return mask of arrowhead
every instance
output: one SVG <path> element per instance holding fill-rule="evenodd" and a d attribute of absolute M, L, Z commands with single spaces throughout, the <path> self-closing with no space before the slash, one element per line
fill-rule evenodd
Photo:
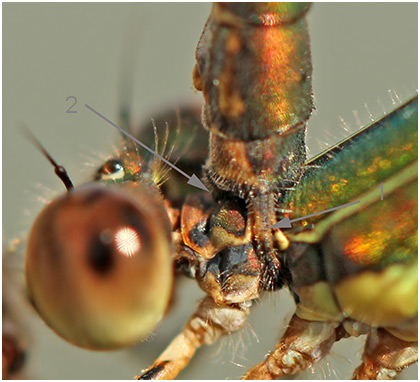
<path fill-rule="evenodd" d="M 207 188 L 198 177 L 194 174 L 189 178 L 191 179 L 186 183 L 195 187 L 203 190 L 209 192 L 209 191 Z"/>
<path fill-rule="evenodd" d="M 292 226 L 289 217 L 286 217 L 284 218 L 278 222 L 271 226 L 269 227 L 272 228 L 291 228 Z"/>

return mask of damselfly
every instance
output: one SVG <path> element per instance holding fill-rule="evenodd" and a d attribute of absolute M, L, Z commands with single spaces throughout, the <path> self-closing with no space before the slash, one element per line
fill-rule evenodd
<path fill-rule="evenodd" d="M 73 39 L 79 41 L 74 35 L 74 24 L 71 24 L 65 34 L 66 38 L 64 38 L 57 43 L 58 46 L 62 48 L 63 54 L 50 55 L 47 54 L 46 57 L 53 57 L 52 62 L 56 60 L 56 64 L 52 67 L 59 68 L 59 72 L 53 77 L 58 79 L 61 78 L 68 78 L 68 72 L 76 74 L 74 78 L 82 78 L 82 81 L 88 82 L 90 81 L 94 81 L 95 75 L 91 75 L 96 71 L 87 69 L 85 71 L 85 63 L 90 55 L 95 56 L 97 55 L 98 46 L 97 39 L 99 37 L 94 34 L 90 38 L 83 37 L 90 43 L 83 45 L 85 49 L 84 52 L 74 50 L 74 43 Z M 15 93 L 15 97 L 11 97 L 16 105 L 18 105 L 19 110 L 23 109 L 22 105 L 26 105 L 28 103 L 33 103 L 36 105 L 35 110 L 31 115 L 26 115 L 17 120 L 26 119 L 26 123 L 30 123 L 32 128 L 33 123 L 46 125 L 51 126 L 60 126 L 60 131 L 65 131 L 64 122 L 54 122 L 50 120 L 50 114 L 52 107 L 54 110 L 55 106 L 51 107 L 52 100 L 56 100 L 61 99 L 56 95 L 52 93 L 58 89 L 58 93 L 63 95 L 63 99 L 72 94 L 68 93 L 69 84 L 67 86 L 66 91 L 59 89 L 58 82 L 51 80 L 51 96 L 49 93 L 46 99 L 36 99 L 35 100 L 33 96 L 29 96 L 23 92 Z M 398 80 L 398 84 L 394 85 L 392 84 L 386 85 L 388 84 L 382 85 L 385 86 L 384 90 L 380 90 L 375 93 L 370 99 L 363 94 L 368 94 L 361 87 L 361 86 L 356 89 L 359 99 L 354 106 L 349 106 L 347 104 L 343 111 L 339 111 L 335 108 L 333 112 L 328 112 L 335 117 L 339 114 L 350 111 L 354 108 L 357 108 L 359 111 L 359 116 L 357 117 L 343 115 L 344 121 L 348 124 L 352 124 L 355 128 L 358 124 L 357 120 L 360 119 L 366 124 L 369 120 L 369 111 L 367 110 L 365 112 L 364 103 L 366 101 L 370 110 L 375 114 L 379 113 L 372 110 L 374 106 L 377 107 L 381 107 L 388 102 L 388 106 L 384 106 L 389 110 L 392 103 L 392 99 L 387 98 L 386 91 L 389 87 L 393 90 L 396 88 L 397 92 L 401 98 L 405 98 L 407 96 L 411 93 L 410 88 L 409 89 L 408 94 L 403 95 L 406 89 L 398 89 L 399 84 L 404 81 Z M 102 136 L 102 132 L 104 127 L 101 123 L 93 119 L 89 119 L 89 121 L 85 123 L 85 119 L 81 118 L 81 114 L 79 114 L 77 122 L 71 118 L 70 127 L 67 128 L 68 131 L 72 131 L 69 135 L 72 136 L 76 136 L 76 134 L 71 129 L 75 124 L 82 125 L 84 128 L 82 135 L 84 140 L 86 135 L 92 134 L 97 141 L 96 135 Z M 109 83 L 109 79 L 105 80 L 95 80 L 100 83 L 90 92 L 79 92 L 78 89 L 71 88 L 71 91 L 76 91 L 78 96 L 80 97 L 79 94 L 86 94 L 90 97 L 95 97 L 95 102 L 99 102 L 97 97 L 99 97 L 98 93 L 106 94 L 108 89 L 110 88 Z M 335 30 L 342 26 L 343 23 L 346 19 L 351 21 L 353 24 L 355 17 L 350 17 L 348 11 L 342 8 L 337 8 L 338 14 L 342 16 L 328 16 L 327 21 L 324 23 L 320 21 L 322 31 L 325 30 L 325 25 L 328 25 L 332 20 L 336 19 L 340 20 L 337 24 L 339 25 L 333 30 L 335 35 Z M 74 16 L 78 15 L 80 20 L 86 18 L 87 24 L 91 23 L 94 15 L 100 12 L 97 8 L 91 8 L 92 13 L 89 15 L 87 8 L 80 9 L 74 8 L 72 9 L 76 9 Z M 358 52 L 351 54 L 347 61 L 352 63 L 352 67 L 356 62 L 358 63 L 362 62 L 363 64 L 372 60 L 372 58 L 368 56 L 368 53 L 365 54 L 366 57 L 362 57 L 363 53 Z M 38 72 L 37 75 L 30 77 L 27 81 L 23 81 L 21 77 L 19 81 L 15 83 L 20 83 L 24 82 L 30 84 L 34 78 L 39 81 L 39 85 L 33 85 L 37 90 L 43 85 L 41 84 L 49 83 L 49 78 L 45 79 Z M 155 65 L 156 61 L 162 61 L 155 57 L 156 51 L 160 49 L 158 43 L 153 42 L 153 52 L 147 55 L 145 54 L 141 54 L 142 58 L 145 57 L 151 62 L 151 66 Z M 355 86 L 348 85 L 344 85 L 339 89 L 334 91 L 332 90 L 328 91 L 335 94 L 333 98 L 342 98 L 337 96 L 339 94 L 341 95 L 343 93 L 347 95 L 351 89 L 348 88 Z M 165 9 L 160 9 L 160 21 L 163 13 L 167 12 L 169 13 L 169 18 L 174 20 L 174 25 L 183 24 L 178 18 L 173 18 L 173 12 L 168 12 L 167 8 L 163 8 Z M 168 67 L 171 68 L 171 64 L 172 58 L 179 54 L 180 55 L 184 55 L 177 47 L 176 51 L 170 54 L 166 53 Z M 321 104 L 321 91 L 317 90 L 317 84 L 314 89 L 317 102 L 317 106 L 321 113 L 322 108 L 325 109 Z M 102 60 L 101 67 L 103 67 L 103 62 L 109 62 L 110 56 L 116 56 L 117 54 L 111 55 L 113 54 L 109 53 L 115 49 L 105 50 L 106 54 Z M 371 73 L 377 74 L 377 67 L 382 67 L 387 59 L 382 58 L 375 68 L 376 69 L 368 71 L 369 76 L 373 74 Z M 76 62 L 78 63 L 77 69 L 68 64 L 67 58 L 77 56 Z M 42 120 L 35 121 L 33 116 L 38 114 L 40 110 L 45 110 L 46 112 L 43 116 Z M 166 85 L 167 89 L 164 89 L 164 97 L 169 97 L 168 93 L 172 91 L 171 87 L 167 81 L 163 81 Z M 415 83 L 415 78 L 413 79 L 415 75 L 415 68 L 408 81 L 408 86 L 414 87 L 413 82 Z M 395 10 L 388 9 L 390 15 L 392 15 L 392 20 L 397 19 L 396 15 Z M 194 45 L 199 33 L 200 27 L 198 26 L 195 34 L 193 39 L 193 45 Z M 15 18 L 17 14 L 20 19 L 23 14 L 18 11 L 25 13 L 26 10 L 22 11 L 15 9 Z M 91 124 L 97 124 L 96 128 L 98 133 L 91 133 Z M 45 37 L 46 36 L 41 33 L 42 34 L 33 40 L 39 41 L 44 41 Z M 393 28 L 393 32 L 394 38 L 397 33 L 401 33 L 401 28 Z M 341 76 L 344 77 L 353 78 L 349 74 L 345 76 L 342 76 L 342 72 L 347 73 L 347 71 L 341 65 Z M 273 343 L 265 346 L 262 354 L 273 347 Z M 411 60 L 406 58 L 399 60 L 405 64 L 411 61 L 415 62 L 415 58 Z M 21 65 L 28 65 L 32 61 L 23 59 L 18 61 L 23 63 Z M 371 40 L 370 49 L 376 49 L 376 40 L 372 41 Z M 379 105 L 377 105 L 376 95 L 383 95 Z M 312 47 L 313 54 L 316 55 L 317 46 L 313 42 Z M 42 136 L 44 144 L 48 147 L 51 147 L 52 145 L 48 143 L 48 137 L 45 141 Z M 45 23 L 39 23 L 39 19 L 37 21 L 38 28 L 33 28 L 34 31 L 38 30 L 40 24 L 43 25 L 49 25 Z M 405 68 L 400 70 L 395 70 L 395 72 L 411 72 Z M 409 26 L 412 25 L 405 20 L 407 20 L 404 16 L 404 26 Z M 150 350 L 150 344 L 143 344 L 142 347 Z M 411 33 L 410 29 L 404 37 L 404 42 L 409 37 L 406 37 Z M 393 93 L 393 91 L 391 93 L 391 97 L 397 100 L 398 96 Z M 338 117 L 337 120 L 339 122 L 333 123 L 327 123 L 332 126 L 340 124 Z M 256 359 L 251 362 L 246 361 L 246 365 L 251 365 L 255 363 Z M 240 371 L 235 371 L 231 374 L 238 375 L 243 373 Z M 326 47 L 325 50 L 327 50 L 329 45 L 325 40 L 321 42 L 324 43 Z M 138 364 L 141 362 L 135 361 L 136 369 L 135 374 L 138 370 Z M 193 48 L 191 48 L 190 53 L 184 53 L 192 57 Z M 41 55 L 38 50 L 37 53 L 34 53 L 34 57 L 38 57 Z M 340 57 L 340 54 L 335 51 L 330 57 L 335 55 Z M 40 69 L 40 67 L 35 65 L 39 62 L 37 61 L 31 66 Z M 388 70 L 385 78 L 389 78 L 388 73 L 393 71 L 393 69 Z M 323 143 L 326 139 L 322 135 L 320 138 L 318 137 Z M 356 12 L 360 14 L 366 9 L 359 9 Z M 25 179 L 25 187 L 27 187 L 28 177 L 24 177 Z M 60 108 L 60 112 L 55 111 L 53 112 L 61 117 L 60 113 L 62 110 Z M 52 24 L 50 29 L 55 30 L 56 25 Z M 14 57 L 16 54 L 12 51 L 9 57 Z M 35 181 L 40 181 L 40 179 L 36 173 Z M 54 130 L 48 133 L 49 136 L 53 136 Z M 30 74 L 32 73 L 28 70 L 23 69 L 22 72 L 27 72 Z M 282 311 L 283 306 L 279 303 L 279 310 Z M 147 364 L 151 360 L 140 363 L 143 365 Z M 405 44 L 398 43 L 396 47 L 400 47 Z M 181 294 L 179 299 L 185 299 L 185 296 Z M 239 360 L 235 360 L 239 363 L 245 363 L 245 361 Z M 60 19 L 60 17 L 54 17 L 55 22 Z M 90 24 L 90 30 L 95 30 L 95 28 Z M 379 12 L 379 9 L 374 9 L 373 13 Z M 157 88 L 154 81 L 153 83 L 152 88 Z M 41 164 L 35 169 L 42 168 L 43 164 Z M 150 40 L 150 37 L 144 37 L 144 40 Z M 60 158 L 60 162 L 64 162 L 65 158 Z M 315 59 L 315 70 L 317 70 L 317 64 Z M 187 87 L 189 87 L 190 82 L 186 81 Z M 25 147 L 23 142 L 18 145 L 24 147 Z M 329 80 L 333 76 L 329 72 Z M 12 154 L 5 156 L 14 158 Z M 112 105 L 112 99 L 110 102 L 108 99 L 109 104 L 107 105 Z M 176 75 L 172 73 L 169 73 L 171 77 Z M 84 102 L 94 102 L 89 99 Z M 71 166 L 69 169 L 71 173 L 74 173 L 71 168 Z M 210 377 L 217 377 L 213 373 Z M 169 33 L 164 36 L 164 39 L 166 39 Z M 80 61 L 80 57 L 83 57 L 83 61 L 84 62 Z M 19 114 L 15 113 L 15 117 L 16 119 Z M 207 352 L 206 361 L 207 361 L 209 356 Z M 312 21 L 312 26 L 317 21 Z M 17 163 L 21 158 L 16 158 Z M 53 184 L 54 180 L 48 183 L 49 184 Z M 319 12 L 323 12 L 323 10 L 319 8 Z M 339 44 L 341 44 L 343 40 L 339 40 Z M 338 136 L 336 140 L 340 139 L 342 137 Z M 31 151 L 28 147 L 25 151 Z M 139 67 L 143 66 L 140 61 Z M 28 7 L 27 13 L 31 11 Z M 62 10 L 55 10 L 56 12 L 60 12 Z M 374 24 L 370 18 L 369 22 Z M 388 50 L 394 52 L 394 49 L 390 49 Z M 150 78 L 150 74 L 147 74 L 147 77 Z M 184 319 L 189 315 L 187 313 L 184 318 Z M 359 41 L 357 41 L 357 46 L 359 46 Z M 67 56 L 63 53 L 67 51 Z M 319 58 L 319 62 L 321 62 L 322 58 Z M 115 70 L 117 70 L 117 65 L 115 65 Z M 143 87 L 139 86 L 137 88 L 141 89 Z M 146 92 L 149 96 L 151 92 Z M 364 120 L 362 114 L 365 113 Z M 69 118 L 69 114 L 64 116 Z M 31 162 L 36 159 L 31 158 Z M 44 171 L 39 171 L 39 173 L 44 173 Z M 211 347 L 213 352 L 215 347 Z M 201 370 L 201 366 L 201 365 L 197 367 Z M 316 6 L 313 11 L 314 13 L 316 10 Z M 114 12 L 111 16 L 115 17 Z M 318 151 L 315 147 L 314 152 Z M 16 207 L 13 212 L 15 215 Z M 172 46 L 177 46 L 176 44 L 172 44 Z M 403 56 L 402 53 L 397 56 Z M 142 93 L 137 90 L 136 89 L 137 93 Z M 323 122 L 322 125 L 328 124 Z M 68 147 L 69 143 L 64 146 Z M 22 168 L 23 164 L 18 167 Z M 16 187 L 17 188 L 21 189 L 23 187 Z M 337 5 L 337 7 L 341 7 L 343 6 Z M 198 24 L 202 24 L 201 20 Z M 387 24 L 387 28 L 389 28 L 389 24 Z M 190 67 L 192 67 L 192 59 L 191 63 Z M 143 77 L 140 73 L 139 77 Z M 102 17 L 97 18 L 102 20 Z M 15 89 L 19 88 L 16 85 Z M 204 357 L 201 362 L 204 362 Z M 360 26 L 358 24 L 358 31 Z M 70 152 L 69 157 L 72 156 Z M 196 17 L 197 13 L 193 16 Z M 112 88 L 108 91 L 111 92 Z M 68 123 L 70 120 L 67 118 Z M 105 24 L 103 28 L 106 28 Z M 176 30 L 175 26 L 173 30 Z M 402 39 L 398 39 L 399 42 Z M 372 56 L 376 56 L 373 53 Z M 327 80 L 323 81 L 327 83 Z M 72 149 L 68 150 L 72 152 Z M 57 151 L 63 151 L 62 149 Z M 8 176 L 7 178 L 13 178 Z M 7 230 L 5 234 L 8 234 Z M 189 312 L 192 309 L 188 309 Z M 253 325 L 256 327 L 259 325 Z M 210 369 L 214 369 L 211 366 Z M 201 374 L 199 377 L 203 377 Z M 312 17 L 315 18 L 314 14 Z M 18 25 L 20 24 L 16 24 L 15 27 Z M 73 81 L 74 83 L 74 79 L 69 82 Z M 171 46 L 170 44 L 166 46 Z M 167 50 L 161 48 L 165 51 Z M 106 76 L 104 74 L 104 79 Z M 363 101 L 358 101 L 361 99 Z M 37 100 L 40 102 L 35 102 Z M 314 33 L 311 34 L 314 36 Z M 394 68 L 394 65 L 391 67 Z M 334 139 L 331 140 L 334 142 Z M 59 373 L 62 375 L 62 372 Z M 417 67 L 416 65 L 413 67 Z M 146 69 L 143 70 L 147 71 Z M 88 126 L 89 128 L 85 127 Z M 316 79 L 316 73 L 315 76 Z M 58 107 L 58 101 L 57 104 Z"/>

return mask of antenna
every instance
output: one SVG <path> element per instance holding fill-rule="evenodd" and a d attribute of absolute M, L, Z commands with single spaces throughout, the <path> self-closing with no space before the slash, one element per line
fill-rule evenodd
<path fill-rule="evenodd" d="M 39 141 L 26 126 L 22 126 L 23 132 L 27 139 L 39 149 L 54 167 L 55 173 L 63 183 L 68 192 L 75 187 L 74 186 L 68 174 L 66 169 L 62 166 L 57 164 L 57 163 L 47 151 Z"/>

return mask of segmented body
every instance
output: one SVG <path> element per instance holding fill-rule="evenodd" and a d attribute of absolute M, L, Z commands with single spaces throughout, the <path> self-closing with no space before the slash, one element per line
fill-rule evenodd
<path fill-rule="evenodd" d="M 275 210 L 284 190 L 294 185 L 299 179 L 306 156 L 305 136 L 306 122 L 312 110 L 311 65 L 309 43 L 305 14 L 310 7 L 306 4 L 249 4 L 239 7 L 227 4 L 215 4 L 197 48 L 197 64 L 194 71 L 194 84 L 198 90 L 202 90 L 205 100 L 203 123 L 210 133 L 210 153 L 205 168 L 205 175 L 215 194 L 225 193 L 245 200 L 251 233 L 258 244 L 256 254 L 261 263 L 264 276 L 261 281 L 263 288 L 273 289 L 283 284 L 278 274 L 280 266 L 276 252 L 288 246 L 282 238 L 274 239 L 269 227 L 276 222 Z"/>

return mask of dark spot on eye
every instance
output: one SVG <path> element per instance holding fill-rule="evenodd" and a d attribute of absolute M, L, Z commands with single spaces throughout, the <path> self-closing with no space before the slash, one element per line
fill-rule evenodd
<path fill-rule="evenodd" d="M 112 270 L 114 263 L 113 254 L 114 250 L 111 242 L 104 240 L 103 235 L 95 235 L 94 239 L 91 241 L 88 253 L 88 260 L 89 264 L 94 271 L 99 274 L 104 276 Z"/>

